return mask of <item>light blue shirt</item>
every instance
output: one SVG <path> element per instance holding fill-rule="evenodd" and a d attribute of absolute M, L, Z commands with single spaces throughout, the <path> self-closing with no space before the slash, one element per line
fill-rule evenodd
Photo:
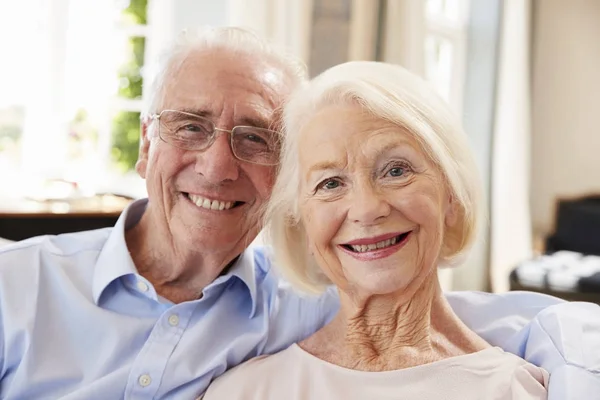
<path fill-rule="evenodd" d="M 138 274 L 126 247 L 124 232 L 139 221 L 148 203 L 144 200 L 133 203 L 122 215 L 114 228 L 80 233 L 35 238 L 0 249 L 0 399 L 193 399 L 203 392 L 211 380 L 229 368 L 254 356 L 278 351 L 314 332 L 335 314 L 338 302 L 332 290 L 322 297 L 300 297 L 279 283 L 262 248 L 252 248 L 244 252 L 228 272 L 206 287 L 200 300 L 174 304 L 158 297 L 152 285 Z M 550 370 L 550 400 L 591 399 L 600 392 L 600 307 L 589 304 L 566 303 L 547 296 L 523 293 L 496 295 L 470 292 L 448 294 L 451 305 L 465 323 L 492 344 L 500 346 Z"/>

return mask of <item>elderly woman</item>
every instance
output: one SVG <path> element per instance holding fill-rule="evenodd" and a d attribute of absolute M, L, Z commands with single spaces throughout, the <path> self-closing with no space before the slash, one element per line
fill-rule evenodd
<path fill-rule="evenodd" d="M 339 293 L 341 307 L 336 317 L 317 333 L 275 355 L 256 358 L 226 373 L 209 388 L 204 399 L 546 399 L 547 372 L 490 345 L 464 325 L 448 304 L 438 283 L 437 267 L 457 265 L 473 243 L 481 217 L 480 188 L 464 132 L 446 105 L 425 82 L 396 65 L 370 62 L 350 62 L 329 69 L 293 95 L 284 112 L 285 139 L 281 167 L 267 215 L 277 264 L 289 282 L 308 292 L 320 292 L 333 283 Z"/>

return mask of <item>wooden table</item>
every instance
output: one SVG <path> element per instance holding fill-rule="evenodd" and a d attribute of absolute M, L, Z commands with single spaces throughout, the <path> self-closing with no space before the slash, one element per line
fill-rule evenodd
<path fill-rule="evenodd" d="M 132 200 L 110 195 L 104 195 L 87 198 L 65 201 L 39 201 L 25 199 L 0 206 L 0 237 L 16 241 L 39 235 L 67 233 L 109 227 L 114 225 L 122 211 Z"/>

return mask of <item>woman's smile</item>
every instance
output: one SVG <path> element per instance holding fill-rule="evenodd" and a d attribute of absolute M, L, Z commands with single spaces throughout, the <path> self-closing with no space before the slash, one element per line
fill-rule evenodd
<path fill-rule="evenodd" d="M 408 241 L 411 235 L 412 231 L 408 231 L 403 233 L 397 233 L 382 235 L 377 237 L 360 239 L 354 241 L 339 245 L 338 246 L 343 252 L 358 260 L 365 261 L 375 260 L 387 257 L 399 251 Z"/>

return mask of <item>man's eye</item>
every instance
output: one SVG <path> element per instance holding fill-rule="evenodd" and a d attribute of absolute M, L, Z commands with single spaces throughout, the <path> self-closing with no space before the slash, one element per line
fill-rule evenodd
<path fill-rule="evenodd" d="M 258 135 L 251 134 L 247 134 L 245 137 L 245 140 L 255 143 L 260 144 L 267 144 L 267 142 L 265 139 Z"/>
<path fill-rule="evenodd" d="M 202 127 L 198 125 L 193 124 L 189 124 L 184 126 L 181 129 L 187 132 L 205 132 L 206 130 Z"/>
<path fill-rule="evenodd" d="M 176 131 L 176 136 L 183 139 L 195 139 L 204 138 L 212 133 L 210 131 L 207 127 L 199 124 L 192 123 L 186 124 L 180 126 Z"/>

